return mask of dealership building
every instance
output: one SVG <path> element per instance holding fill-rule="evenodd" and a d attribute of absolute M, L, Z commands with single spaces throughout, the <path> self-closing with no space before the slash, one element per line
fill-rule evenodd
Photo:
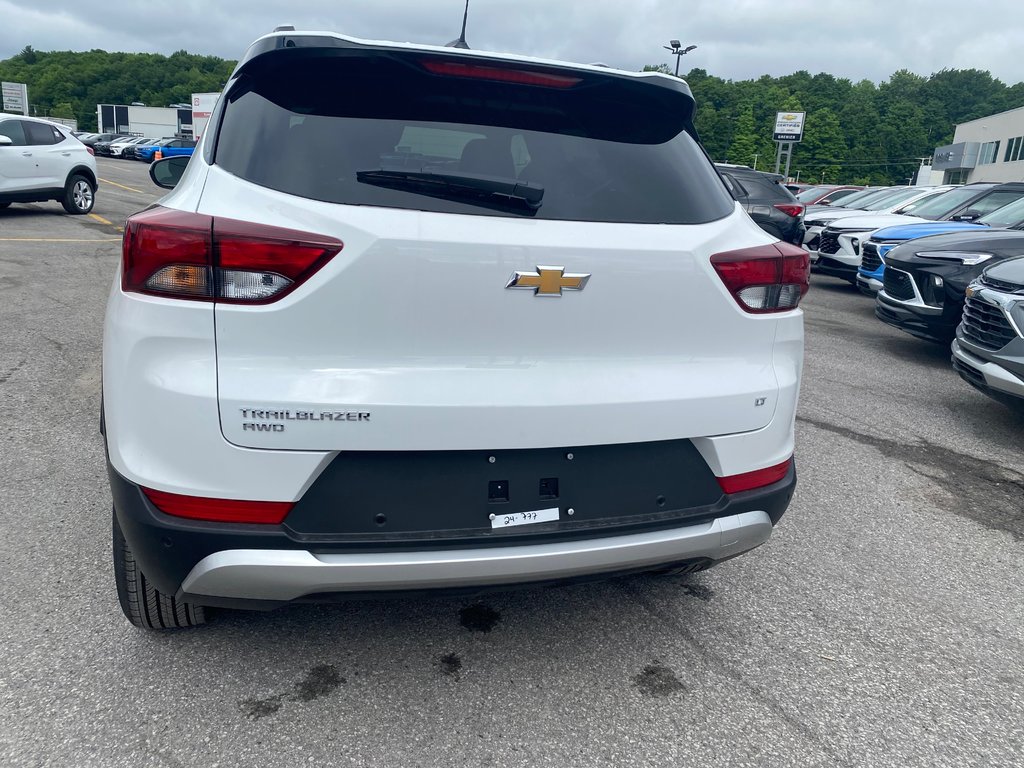
<path fill-rule="evenodd" d="M 995 182 L 1024 181 L 1024 107 L 1015 109 L 956 125 L 953 143 L 936 149 L 933 156 L 932 168 L 934 172 L 942 172 L 941 183 L 952 184 L 986 181 Z"/>
<path fill-rule="evenodd" d="M 191 107 L 187 105 L 167 107 L 151 107 L 143 105 L 124 105 L 98 104 L 97 109 L 97 117 L 98 133 L 117 133 L 155 138 L 180 137 L 191 138 L 193 131 L 193 117 Z"/>

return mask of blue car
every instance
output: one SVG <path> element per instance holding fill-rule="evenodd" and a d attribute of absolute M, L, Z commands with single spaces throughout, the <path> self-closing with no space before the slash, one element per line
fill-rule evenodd
<path fill-rule="evenodd" d="M 186 139 L 176 139 L 172 138 L 163 140 L 152 145 L 138 147 L 135 154 L 136 158 L 145 162 L 149 163 L 153 162 L 157 150 L 161 152 L 162 157 L 181 155 L 192 156 L 197 142 Z"/>
<path fill-rule="evenodd" d="M 908 240 L 926 236 L 983 228 L 1014 228 L 1024 224 L 1024 197 L 1017 197 L 1015 200 L 977 219 L 976 223 L 963 221 L 939 221 L 892 226 L 876 230 L 862 246 L 862 258 L 856 279 L 858 287 L 866 295 L 875 296 L 884 284 L 884 256 L 892 248 Z"/>

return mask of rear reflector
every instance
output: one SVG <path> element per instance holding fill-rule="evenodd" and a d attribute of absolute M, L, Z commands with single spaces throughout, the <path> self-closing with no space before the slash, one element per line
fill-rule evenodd
<path fill-rule="evenodd" d="M 343 248 L 341 241 L 330 237 L 265 225 L 219 218 L 156 206 L 132 217 L 127 221 L 123 243 L 122 290 L 174 298 L 229 303 L 263 304 L 278 300 L 303 283 Z"/>
<path fill-rule="evenodd" d="M 246 501 L 198 497 L 170 493 L 143 487 L 143 491 L 147 497 L 160 511 L 173 516 L 197 520 L 216 522 L 266 524 L 280 524 L 294 506 L 293 502 Z"/>
<path fill-rule="evenodd" d="M 431 73 L 441 75 L 465 77 L 528 85 L 535 85 L 556 88 L 569 88 L 581 82 L 581 78 L 546 72 L 479 65 L 447 60 L 423 60 L 422 65 Z"/>
<path fill-rule="evenodd" d="M 718 482 L 724 493 L 731 494 L 763 487 L 771 485 L 784 479 L 787 474 L 792 463 L 792 457 L 783 462 L 770 467 L 741 474 L 717 478 Z"/>
<path fill-rule="evenodd" d="M 714 254 L 711 258 L 712 265 L 727 288 L 744 311 L 757 314 L 788 311 L 796 308 L 809 287 L 809 255 L 803 249 L 784 242 Z"/>

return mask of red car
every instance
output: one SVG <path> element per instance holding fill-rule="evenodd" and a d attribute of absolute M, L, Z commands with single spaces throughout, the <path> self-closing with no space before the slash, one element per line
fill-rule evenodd
<path fill-rule="evenodd" d="M 807 205 L 831 205 L 841 198 L 863 189 L 865 187 L 850 185 L 816 185 L 807 187 L 800 191 L 794 193 L 799 201 Z"/>

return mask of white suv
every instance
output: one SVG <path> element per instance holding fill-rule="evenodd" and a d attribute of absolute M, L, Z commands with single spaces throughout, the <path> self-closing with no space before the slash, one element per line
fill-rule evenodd
<path fill-rule="evenodd" d="M 282 32 L 255 41 L 232 74 L 195 156 L 157 161 L 150 174 L 173 193 L 127 222 L 121 266 L 109 299 L 104 336 L 103 419 L 114 508 L 114 568 L 121 606 L 131 622 L 145 628 L 181 627 L 203 622 L 205 605 L 262 608 L 341 595 L 492 588 L 648 570 L 699 570 L 765 543 L 795 488 L 794 421 L 803 352 L 802 298 L 808 286 L 808 254 L 764 234 L 732 199 L 694 135 L 694 98 L 679 78 L 462 50 L 365 41 L 323 33 Z"/>
<path fill-rule="evenodd" d="M 8 207 L 11 203 L 57 201 L 71 214 L 88 214 L 93 208 L 97 183 L 96 163 L 91 151 L 62 126 L 41 119 L 0 114 L 0 209 Z"/>

